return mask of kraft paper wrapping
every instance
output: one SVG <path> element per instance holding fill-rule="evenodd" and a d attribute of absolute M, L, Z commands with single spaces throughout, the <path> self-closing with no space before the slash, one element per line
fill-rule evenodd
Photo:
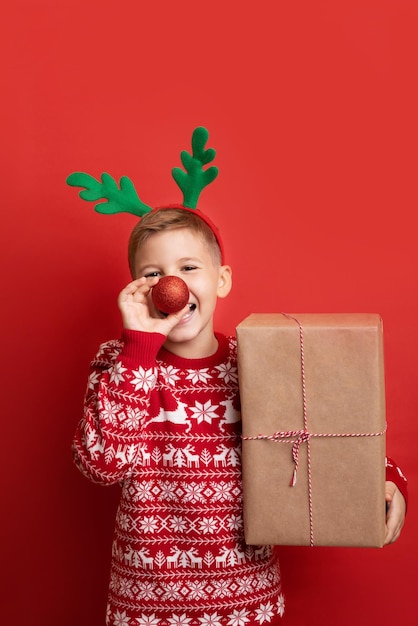
<path fill-rule="evenodd" d="M 385 431 L 386 427 L 382 321 L 378 314 L 308 314 L 292 314 L 293 320 L 283 314 L 252 314 L 237 326 L 238 356 L 242 416 L 244 517 L 245 537 L 248 544 L 379 547 L 383 546 L 385 531 Z M 248 440 L 244 437 L 269 436 L 279 432 L 304 430 L 304 419 L 311 437 L 300 444 L 296 485 L 290 486 L 295 466 L 292 455 L 292 447 L 296 437 L 280 442 L 267 439 Z M 300 345 L 300 325 L 304 355 L 305 409 L 302 388 L 302 365 Z M 318 434 L 351 436 L 317 436 Z"/>

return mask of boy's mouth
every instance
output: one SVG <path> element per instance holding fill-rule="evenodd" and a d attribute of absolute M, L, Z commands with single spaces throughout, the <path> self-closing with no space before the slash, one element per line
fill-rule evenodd
<path fill-rule="evenodd" d="M 188 318 L 194 311 L 196 308 L 196 304 L 191 303 L 191 304 L 187 305 L 189 306 L 189 312 L 184 315 L 182 319 Z M 166 317 L 170 314 L 160 311 L 158 312 L 164 317 Z"/>
<path fill-rule="evenodd" d="M 194 304 L 189 304 L 189 312 L 186 313 L 182 318 L 182 320 L 189 318 L 193 313 L 196 309 L 196 305 Z"/>
<path fill-rule="evenodd" d="M 189 304 L 189 311 L 184 315 L 183 316 L 180 321 L 185 321 L 189 319 L 193 314 L 196 309 L 196 305 L 194 304 Z"/>

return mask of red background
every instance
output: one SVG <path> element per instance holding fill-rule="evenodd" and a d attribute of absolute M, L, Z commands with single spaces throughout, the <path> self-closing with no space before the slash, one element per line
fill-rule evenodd
<path fill-rule="evenodd" d="M 203 192 L 200 205 L 221 228 L 234 272 L 234 289 L 220 305 L 216 326 L 228 333 L 250 312 L 378 312 L 384 318 L 388 417 L 388 449 L 410 478 L 411 502 L 406 526 L 398 543 L 382 550 L 283 548 L 282 567 L 287 600 L 286 625 L 416 625 L 417 473 L 416 457 L 418 392 L 416 365 L 417 341 L 417 66 L 418 5 L 415 0 L 336 0 L 285 2 L 197 1 L 15 0 L 3 9 L 0 26 L 0 51 L 2 62 L 1 132 L 2 214 L 2 495 L 2 549 L 1 622 L 37 626 L 99 626 L 103 623 L 111 540 L 118 488 L 98 488 L 80 476 L 72 464 L 69 445 L 81 411 L 88 364 L 101 341 L 119 336 L 120 322 L 115 298 L 128 279 L 125 242 L 136 219 L 131 216 L 100 217 L 65 184 L 66 175 L 80 168 L 98 176 L 102 171 L 133 177 L 141 198 L 150 205 L 182 200 L 170 174 L 196 125 L 207 125 L 221 172 L 216 182 Z"/>

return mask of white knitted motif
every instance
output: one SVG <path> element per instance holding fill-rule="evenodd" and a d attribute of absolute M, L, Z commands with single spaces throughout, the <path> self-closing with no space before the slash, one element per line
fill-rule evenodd
<path fill-rule="evenodd" d="M 219 348 L 216 354 L 198 362 L 198 368 L 192 361 L 180 359 L 161 348 L 154 364 L 141 366 L 124 358 L 123 342 L 110 342 L 103 345 L 92 366 L 86 398 L 84 419 L 80 423 L 74 439 L 75 460 L 81 471 L 94 481 L 108 483 L 120 482 L 123 488 L 117 514 L 113 547 L 107 621 L 108 626 L 244 626 L 267 624 L 285 611 L 276 554 L 269 546 L 247 546 L 243 537 L 241 471 L 240 421 L 235 339 L 217 335 Z"/>

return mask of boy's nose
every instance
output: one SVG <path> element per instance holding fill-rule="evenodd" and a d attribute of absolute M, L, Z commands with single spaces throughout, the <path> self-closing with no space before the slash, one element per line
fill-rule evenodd
<path fill-rule="evenodd" d="M 178 276 L 172 275 L 167 275 L 160 278 L 158 282 L 152 289 L 152 300 L 157 309 L 168 314 L 177 312 L 185 307 L 189 300 L 189 290 L 187 285 L 183 279 Z"/>

